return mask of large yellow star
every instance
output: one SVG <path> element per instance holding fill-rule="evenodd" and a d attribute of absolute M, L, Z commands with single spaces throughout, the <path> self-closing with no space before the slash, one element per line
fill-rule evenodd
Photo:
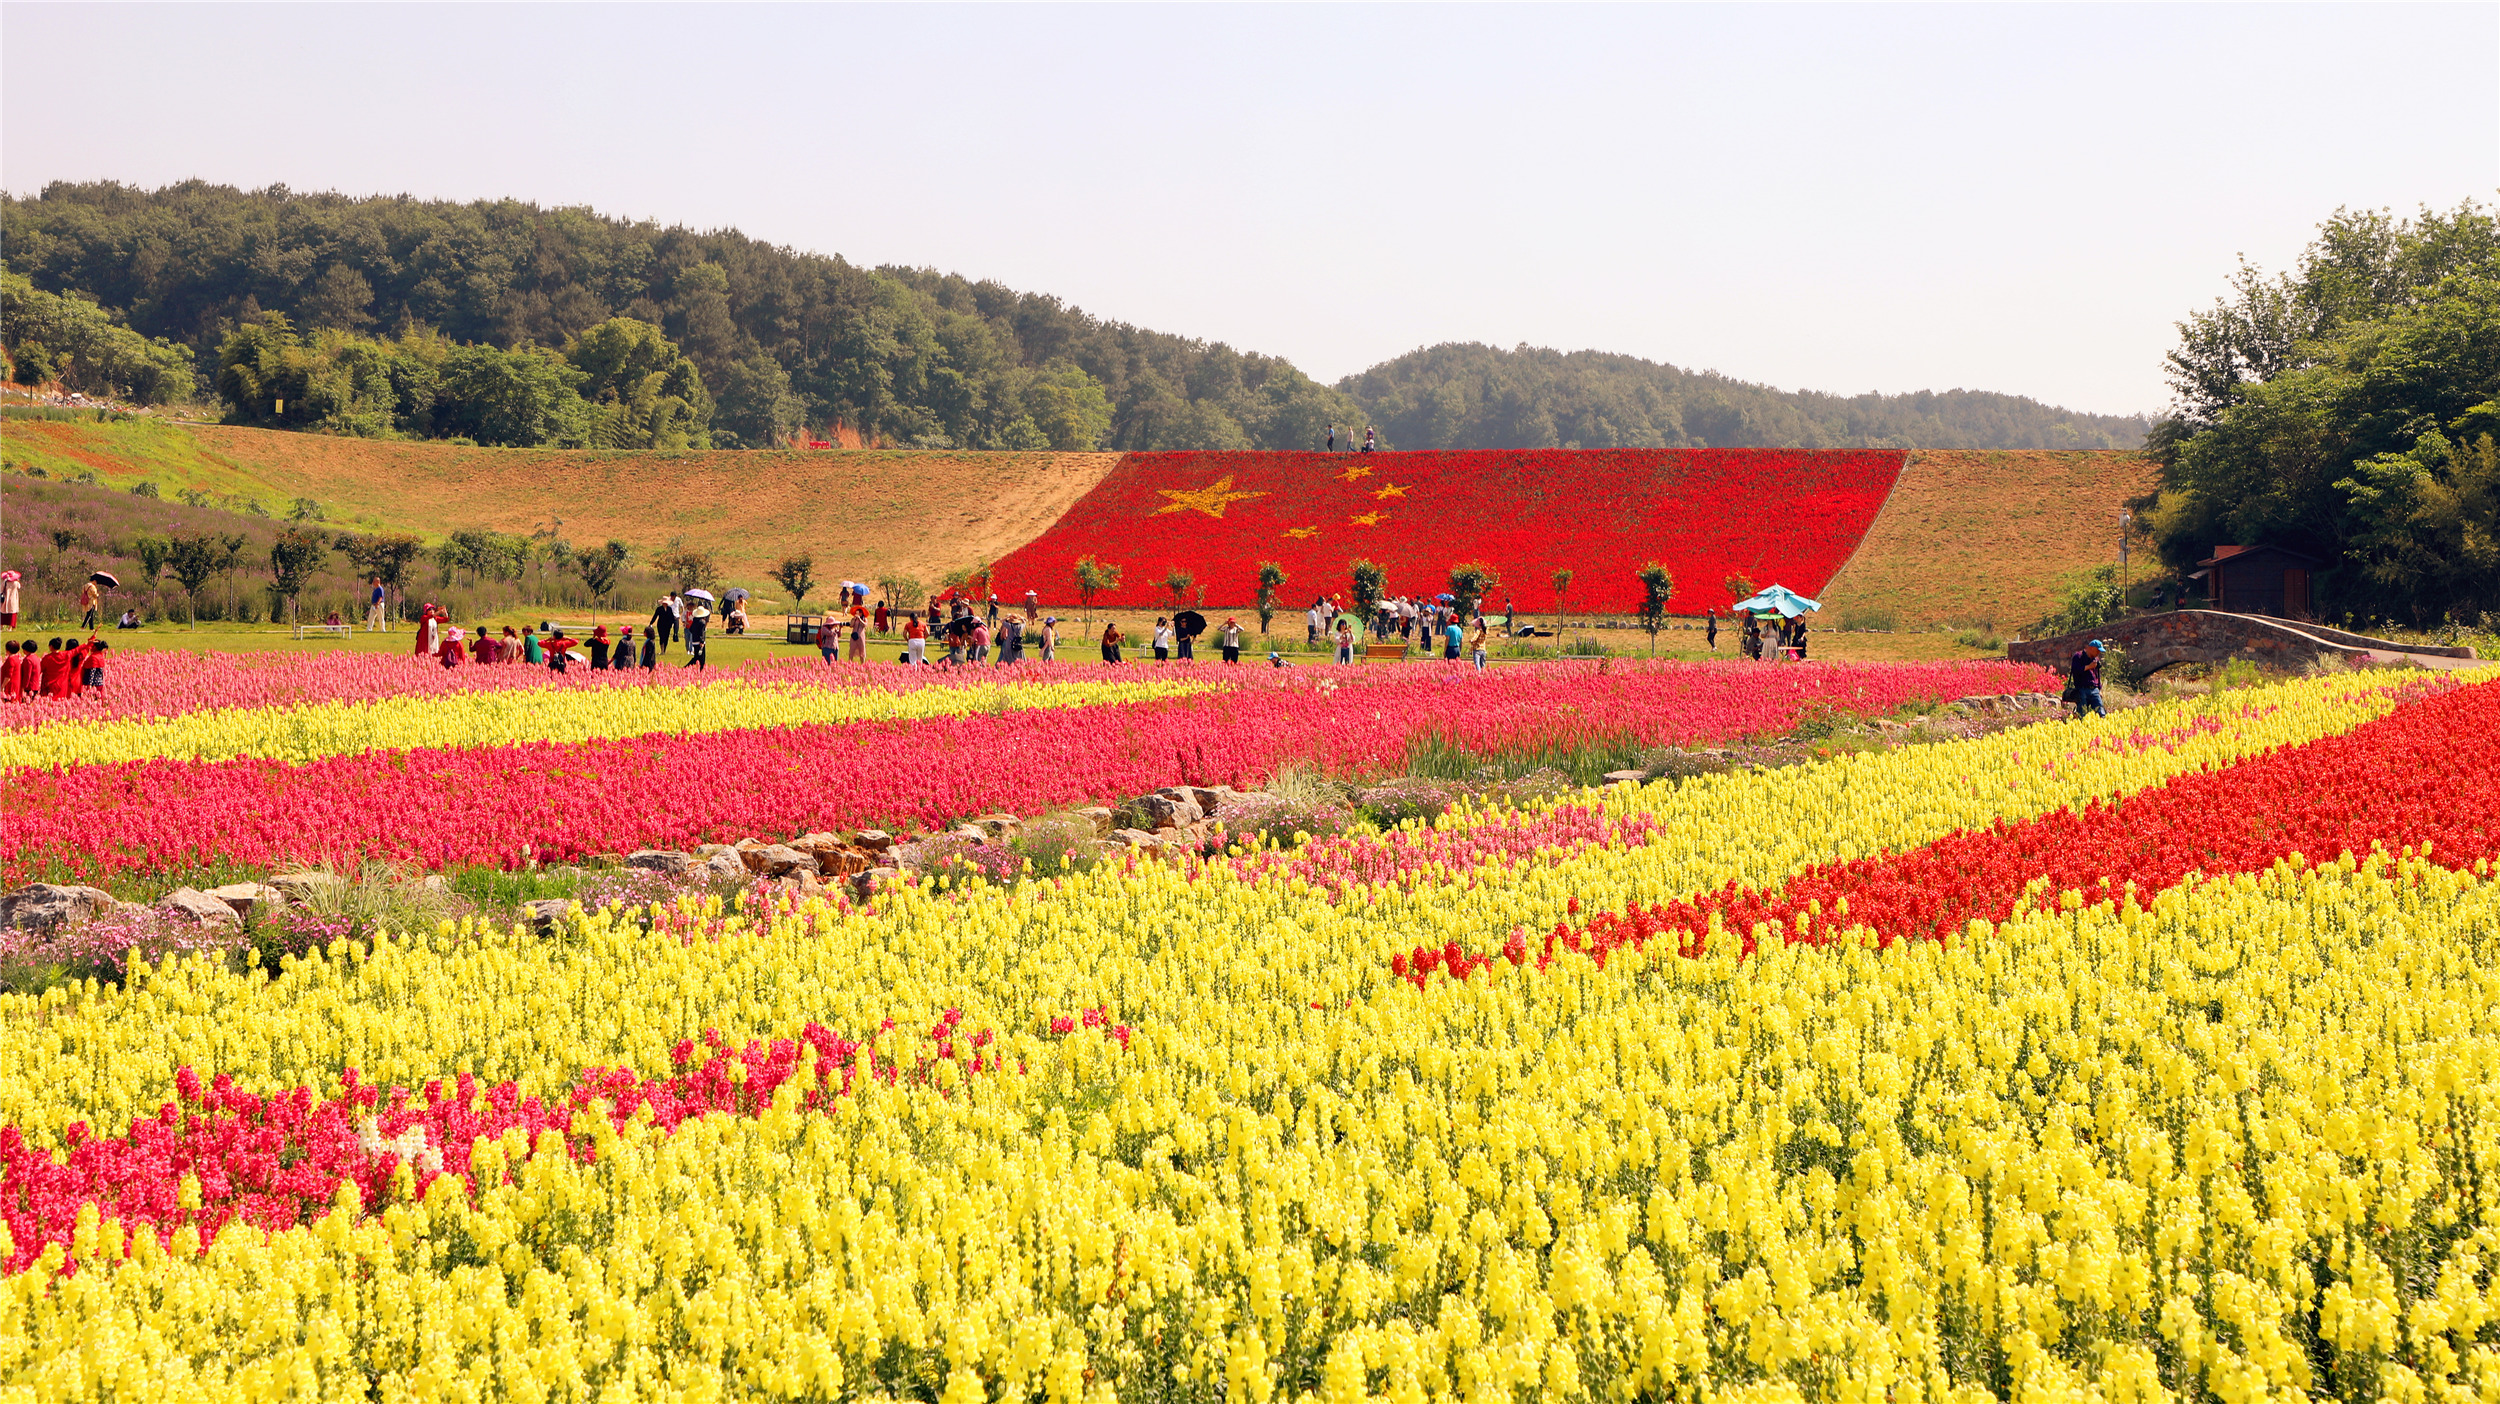
<path fill-rule="evenodd" d="M 1369 475 L 1373 471 L 1369 467 L 1359 466 L 1351 466 L 1339 475 L 1342 481 L 1352 482 Z"/>
<path fill-rule="evenodd" d="M 1228 503 L 1269 495 L 1264 492 L 1233 492 L 1233 475 L 1227 474 L 1208 486 L 1196 490 L 1179 491 L 1166 489 L 1157 491 L 1171 500 L 1169 504 L 1156 510 L 1156 516 L 1186 510 L 1196 510 L 1212 517 L 1223 518 Z"/>
<path fill-rule="evenodd" d="M 1386 484 L 1372 493 L 1376 500 L 1383 500 L 1393 497 L 1403 498 L 1407 490 L 1405 486 L 1392 484 Z"/>
<path fill-rule="evenodd" d="M 1319 529 L 1314 525 L 1288 529 L 1284 534 L 1297 539 L 1309 539 L 1320 535 Z"/>
<path fill-rule="evenodd" d="M 1363 514 L 1349 518 L 1350 524 L 1366 526 L 1374 525 L 1389 519 L 1389 514 L 1375 513 Z"/>

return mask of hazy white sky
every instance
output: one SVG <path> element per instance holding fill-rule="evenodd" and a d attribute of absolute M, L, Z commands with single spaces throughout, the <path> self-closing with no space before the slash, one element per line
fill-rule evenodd
<path fill-rule="evenodd" d="M 26 195 L 55 180 L 208 181 L 456 198 L 507 196 L 747 234 L 864 263 L 917 263 L 1059 295 L 1097 315 L 1286 356 L 1322 380 L 1449 339 L 1620 351 L 1786 387 L 1833 391 L 1993 388 L 2105 413 L 2157 409 L 2173 321 L 2219 294 L 2238 254 L 2281 268 L 2335 207 L 2450 205 L 2500 187 L 2500 6 L 915 6 L 8 6 L 0 7 L 0 185 Z"/>

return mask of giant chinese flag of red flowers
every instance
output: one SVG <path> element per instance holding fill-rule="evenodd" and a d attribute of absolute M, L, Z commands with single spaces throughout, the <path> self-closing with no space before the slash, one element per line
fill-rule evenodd
<path fill-rule="evenodd" d="M 1179 452 L 1130 454 L 1044 534 L 997 563 L 994 581 L 1003 598 L 1034 589 L 1050 602 L 1074 599 L 1074 562 L 1088 554 L 1123 568 L 1122 584 L 1096 603 L 1133 606 L 1169 604 L 1162 582 L 1175 567 L 1192 573 L 1208 604 L 1234 608 L 1254 599 L 1257 562 L 1274 559 L 1289 573 L 1280 604 L 1297 609 L 1318 594 L 1349 594 L 1348 561 L 1365 557 L 1386 567 L 1391 594 L 1428 595 L 1444 591 L 1451 566 L 1481 559 L 1502 577 L 1495 598 L 1514 597 L 1525 610 L 1551 607 L 1550 575 L 1560 567 L 1575 572 L 1568 599 L 1575 609 L 1627 611 L 1640 599 L 1635 572 L 1650 559 L 1667 566 L 1676 580 L 1676 613 L 1733 603 L 1722 584 L 1733 573 L 1814 595 L 1835 575 L 1870 527 L 1906 459 L 1900 451 L 1608 449 L 1351 453 Z"/>

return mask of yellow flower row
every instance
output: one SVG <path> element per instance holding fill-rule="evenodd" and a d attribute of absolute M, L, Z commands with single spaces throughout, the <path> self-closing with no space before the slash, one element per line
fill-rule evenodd
<path fill-rule="evenodd" d="M 2110 793 L 2346 728 L 2386 708 L 2385 691 L 2345 678 L 1785 772 L 1607 793 L 1608 806 L 1666 820 L 1648 844 L 1351 893 L 1155 867 L 990 890 L 893 893 L 869 912 L 723 921 L 719 940 L 659 944 L 616 914 L 583 919 L 561 940 L 457 930 L 243 975 L 179 964 L 118 991 L 0 999 L 0 1120 L 52 1144 L 73 1119 L 112 1131 L 170 1098 L 174 1067 L 231 1072 L 252 1091 L 332 1085 L 344 1065 L 402 1085 L 465 1070 L 551 1093 L 588 1065 L 663 1069 L 678 1038 L 788 1036 L 810 1019 L 873 1041 L 878 1064 L 934 1056 L 926 1031 L 948 1007 L 1000 1031 L 1011 1072 L 871 1091 L 832 1115 L 710 1119 L 666 1137 L 583 1118 L 596 1163 L 517 1143 L 492 1150 L 518 1177 L 470 1206 L 450 1192 L 269 1237 L 238 1231 L 61 1279 L 38 1269 L 0 1284 L 0 1381 L 48 1399 L 349 1393 L 482 1398 L 994 1397 L 1465 1398 L 2471 1398 L 2500 1396 L 2500 1238 L 2486 1203 L 2500 1165 L 2500 882 L 2406 862 L 2280 872 L 2150 896 L 2149 911 L 2067 902 L 1946 948 L 1780 950 L 1745 963 L 1625 954 L 1413 988 L 1386 975 L 1389 953 L 1453 939 L 1478 952 L 1557 919 L 1571 896 L 1596 909 L 1678 895 Z M 1046 1036 L 1050 1018 L 1097 1006 L 1137 1031 L 1129 1044 Z M 82 1230 L 82 1257 L 125 1239 L 100 1217 Z"/>
<path fill-rule="evenodd" d="M 527 689 L 209 710 L 162 718 L 54 722 L 28 731 L 0 733 L 0 768 L 122 762 L 163 758 L 214 760 L 253 757 L 299 762 L 372 750 L 505 745 L 533 741 L 575 742 L 654 734 L 686 735 L 810 723 L 903 720 L 1017 710 L 1083 708 L 1215 691 L 1214 684 L 1161 679 L 929 686 L 907 689 L 827 686 L 798 681 L 754 682 L 734 678 L 699 686 Z"/>
<path fill-rule="evenodd" d="M 635 972 L 649 1012 L 685 997 L 725 1024 L 794 1026 L 804 990 L 867 1018 L 963 981 L 969 1022 L 1025 1027 L 1059 1000 L 1105 999 L 1140 1026 L 1133 1043 L 1010 1036 L 1017 1071 L 860 1096 L 828 1114 L 720 1115 L 663 1136 L 582 1116 L 594 1163 L 515 1136 L 482 1152 L 517 1175 L 471 1204 L 454 1187 L 282 1233 L 156 1242 L 89 1215 L 76 1279 L 37 1269 L 0 1284 L 0 1379 L 42 1399 L 362 1396 L 565 1399 L 879 1398 L 1228 1398 L 2487 1399 L 2500 1389 L 2500 1251 L 2485 1188 L 2500 1171 L 2500 882 L 2382 859 L 2171 890 L 2146 909 L 2035 912 L 1953 947 L 1770 949 L 1754 960 L 1625 955 L 1418 989 L 1387 981 L 1349 1008 L 1299 999 L 1367 922 L 1277 938 L 1242 888 L 1181 959 L 1120 918 L 1184 907 L 1192 889 L 1170 878 L 1027 910 L 909 898 L 888 918 L 893 935 L 967 921 L 977 929 L 879 947 L 863 925 L 820 917 L 656 957 L 629 927 L 593 920 L 563 957 L 512 948 L 452 961 L 531 1023 L 634 1024 L 631 1012 L 548 996 L 555 961 Z M 291 977 L 338 993 L 446 996 L 436 960 L 405 948 Z M 926 1043 L 889 1033 L 877 1055 L 910 1059 Z M 197 1001 L 203 982 L 175 976 L 158 997 Z"/>

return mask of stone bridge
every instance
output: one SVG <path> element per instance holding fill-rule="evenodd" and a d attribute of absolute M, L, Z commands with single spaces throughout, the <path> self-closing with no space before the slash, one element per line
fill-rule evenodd
<path fill-rule="evenodd" d="M 2303 621 L 2207 610 L 2144 613 L 2084 632 L 2008 644 L 2009 660 L 2036 663 L 2062 673 L 2072 653 L 2096 637 L 2122 647 L 2132 665 L 2147 673 L 2178 663 L 2214 664 L 2237 658 L 2288 671 L 2301 671 L 2321 657 L 2335 657 L 2350 665 L 2409 663 L 2432 668 L 2475 667 L 2476 655 L 2472 648 L 2402 644 Z"/>

